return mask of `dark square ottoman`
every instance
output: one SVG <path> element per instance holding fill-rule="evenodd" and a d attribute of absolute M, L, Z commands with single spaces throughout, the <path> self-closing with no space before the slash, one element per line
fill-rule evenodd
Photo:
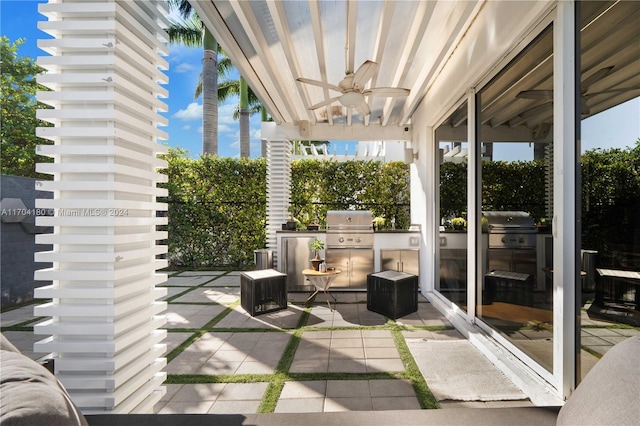
<path fill-rule="evenodd" d="M 415 275 L 391 270 L 370 274 L 367 276 L 367 309 L 374 312 L 384 315 L 394 320 L 398 318 L 417 311 L 418 307 L 418 277 Z"/>
<path fill-rule="evenodd" d="M 287 303 L 286 274 L 281 273 L 272 269 L 259 270 L 246 272 L 241 273 L 241 306 L 252 316 L 287 308 Z"/>

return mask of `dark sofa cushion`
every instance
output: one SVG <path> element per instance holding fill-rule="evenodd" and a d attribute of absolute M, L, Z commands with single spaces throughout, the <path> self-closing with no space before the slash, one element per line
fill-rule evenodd
<path fill-rule="evenodd" d="M 611 348 L 592 369 L 574 391 L 560 411 L 557 420 L 557 425 L 614 425 L 618 426 L 629 425 L 637 425 L 640 420 L 640 336 L 635 336 L 627 339 Z"/>
<path fill-rule="evenodd" d="M 87 425 L 86 420 L 70 399 L 68 394 L 51 373 L 34 361 L 16 351 L 2 336 L 2 350 L 0 350 L 0 425 L 5 426 L 34 426 L 38 425 L 55 426 L 72 426 Z"/>

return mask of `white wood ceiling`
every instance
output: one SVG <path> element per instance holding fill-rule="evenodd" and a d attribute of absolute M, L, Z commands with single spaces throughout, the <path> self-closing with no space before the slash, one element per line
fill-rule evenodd
<path fill-rule="evenodd" d="M 299 124 L 308 121 L 311 126 L 339 125 L 369 130 L 411 125 L 412 115 L 433 82 L 446 68 L 447 61 L 470 25 L 478 25 L 474 21 L 483 5 L 483 1 L 454 1 L 442 0 L 420 1 L 345 1 L 199 0 L 191 3 L 277 123 Z M 640 95 L 640 8 L 635 1 L 618 2 L 585 2 L 583 9 L 583 80 L 603 68 L 612 67 L 611 71 L 588 87 L 585 110 L 590 115 Z M 541 47 L 521 78 L 503 78 L 503 83 L 491 89 L 501 92 L 498 99 L 490 104 L 494 113 L 483 112 L 484 123 L 496 127 L 534 127 L 549 120 L 548 110 L 540 106 L 541 114 L 525 113 L 546 100 L 516 97 L 523 90 L 552 90 L 552 50 Z M 354 72 L 366 59 L 378 63 L 379 67 L 363 88 L 398 87 L 411 90 L 407 97 L 367 97 L 371 114 L 364 116 L 355 108 L 347 108 L 337 101 L 311 111 L 311 106 L 341 95 L 333 90 L 301 82 L 297 78 L 308 78 L 337 86 L 347 72 Z M 602 32 L 604 24 L 616 27 L 616 33 Z M 590 94 L 618 88 L 629 89 L 610 93 Z"/>

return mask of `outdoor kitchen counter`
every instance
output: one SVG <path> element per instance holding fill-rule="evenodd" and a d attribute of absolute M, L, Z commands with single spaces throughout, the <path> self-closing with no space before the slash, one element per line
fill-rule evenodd
<path fill-rule="evenodd" d="M 381 272 L 381 250 L 419 250 L 420 246 L 421 235 L 420 231 L 412 231 L 411 230 L 391 230 L 375 231 L 373 235 L 374 263 L 374 272 Z M 278 251 L 276 260 L 277 264 L 276 268 L 278 271 L 286 273 L 284 259 L 287 253 L 283 249 L 283 239 L 300 239 L 300 242 L 306 238 L 304 242 L 304 247 L 298 247 L 296 251 L 307 249 L 307 246 L 314 237 L 326 242 L 326 230 L 322 229 L 318 231 L 301 230 L 295 231 L 280 230 L 276 232 L 276 236 Z M 296 264 L 295 268 L 290 268 L 294 271 L 301 268 L 303 269 L 311 266 L 311 263 L 306 263 L 301 265 Z M 310 260 L 312 256 L 310 247 L 306 255 L 300 255 L 301 258 L 307 255 Z M 326 255 L 326 249 L 321 252 L 322 257 Z M 296 290 L 302 292 L 302 288 Z M 294 264 L 289 260 L 290 265 Z"/>

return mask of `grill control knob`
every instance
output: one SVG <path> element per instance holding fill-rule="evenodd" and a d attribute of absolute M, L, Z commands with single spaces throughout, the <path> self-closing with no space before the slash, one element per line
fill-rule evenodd
<path fill-rule="evenodd" d="M 339 243 L 343 243 L 344 242 L 344 238 L 343 237 L 339 237 L 338 241 Z"/>
<path fill-rule="evenodd" d="M 525 241 L 523 237 L 520 237 L 518 241 L 519 241 L 520 244 L 523 244 Z"/>
<path fill-rule="evenodd" d="M 507 239 L 506 237 L 502 237 L 501 240 L 502 243 L 507 243 Z"/>
<path fill-rule="evenodd" d="M 361 241 L 362 240 L 358 237 L 356 237 L 355 240 L 356 243 L 360 243 Z"/>

